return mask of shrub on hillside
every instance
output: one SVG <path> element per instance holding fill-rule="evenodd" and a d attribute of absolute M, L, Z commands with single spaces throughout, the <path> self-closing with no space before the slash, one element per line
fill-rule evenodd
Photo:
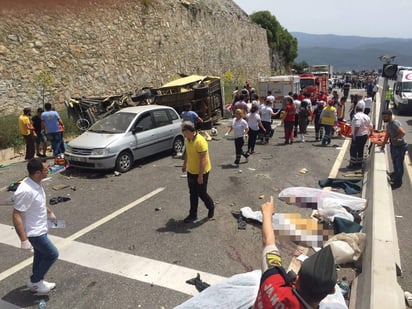
<path fill-rule="evenodd" d="M 18 119 L 19 115 L 13 114 L 2 116 L 0 118 L 0 149 L 4 149 L 9 148 L 16 147 L 20 146 L 24 144 L 24 139 L 19 135 L 18 128 Z M 63 110 L 58 111 L 61 118 L 65 126 L 65 130 L 64 134 L 65 138 L 78 135 L 82 132 L 76 127 L 75 121 L 69 117 L 66 109 L 61 109 Z"/>
<path fill-rule="evenodd" d="M 8 115 L 0 117 L 0 149 L 3 149 L 11 147 L 16 147 L 23 144 L 24 142 L 23 138 L 19 135 L 18 130 L 18 119 L 19 115 L 13 114 Z"/>

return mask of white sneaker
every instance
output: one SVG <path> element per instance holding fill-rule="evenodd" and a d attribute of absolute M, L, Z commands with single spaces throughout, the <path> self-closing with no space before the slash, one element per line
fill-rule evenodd
<path fill-rule="evenodd" d="M 52 290 L 56 287 L 56 283 L 50 282 L 46 282 L 48 281 L 43 280 L 43 283 L 48 287 L 49 287 L 50 290 Z"/>
<path fill-rule="evenodd" d="M 50 283 L 46 281 L 42 280 L 36 283 L 32 283 L 30 279 L 29 279 L 27 283 L 27 285 L 30 290 L 30 291 L 41 294 L 46 294 L 50 292 L 50 290 L 54 289 L 56 285 L 55 283 Z"/>

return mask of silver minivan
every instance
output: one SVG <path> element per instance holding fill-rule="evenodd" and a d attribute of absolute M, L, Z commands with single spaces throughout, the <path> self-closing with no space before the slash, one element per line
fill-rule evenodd
<path fill-rule="evenodd" d="M 154 154 L 168 150 L 178 153 L 182 152 L 184 145 L 184 139 L 181 130 L 181 119 L 176 111 L 172 107 L 157 105 L 145 105 L 125 108 L 93 124 L 90 129 L 68 143 L 65 153 L 65 157 L 71 166 L 75 167 L 91 169 L 115 169 L 120 172 L 126 172 L 132 167 L 135 160 L 150 156 Z"/>

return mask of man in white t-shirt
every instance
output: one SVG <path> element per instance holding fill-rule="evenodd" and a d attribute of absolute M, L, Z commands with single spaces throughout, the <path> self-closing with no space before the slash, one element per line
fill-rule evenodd
<path fill-rule="evenodd" d="M 349 169 L 358 169 L 362 167 L 364 152 L 364 148 L 369 135 L 369 134 L 373 132 L 373 126 L 371 121 L 368 115 L 364 114 L 365 105 L 364 101 L 359 101 L 355 108 L 356 113 L 355 113 L 351 123 L 352 131 L 352 140 L 350 148 L 350 164 L 346 167 Z"/>
<path fill-rule="evenodd" d="M 364 114 L 369 115 L 370 112 L 372 107 L 373 102 L 372 98 L 372 94 L 368 92 L 365 98 L 364 99 L 365 106 L 364 113 Z"/>
<path fill-rule="evenodd" d="M 40 181 L 48 176 L 48 167 L 45 159 L 32 158 L 28 163 L 27 168 L 29 175 L 18 187 L 14 195 L 13 223 L 17 233 L 21 241 L 21 249 L 34 251 L 32 274 L 27 283 L 27 287 L 33 292 L 40 294 L 46 294 L 51 290 L 55 288 L 56 284 L 47 282 L 43 278 L 58 257 L 58 252 L 56 247 L 52 244 L 47 235 L 47 219 L 57 222 L 55 214 L 46 206 L 46 196 Z"/>

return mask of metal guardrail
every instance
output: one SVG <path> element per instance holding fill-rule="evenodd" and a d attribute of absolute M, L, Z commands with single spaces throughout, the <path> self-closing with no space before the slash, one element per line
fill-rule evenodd
<path fill-rule="evenodd" d="M 397 281 L 397 276 L 401 274 L 401 268 L 399 248 L 391 187 L 386 180 L 387 162 L 387 151 L 383 152 L 372 144 L 370 155 L 367 163 L 362 196 L 368 200 L 368 206 L 366 210 L 363 225 L 363 231 L 367 234 L 366 246 L 362 261 L 362 273 L 353 281 L 351 297 L 350 308 L 362 309 L 395 308 L 406 308 L 402 289 Z M 386 92 L 381 89 L 386 89 L 387 81 L 381 79 L 372 117 L 377 129 L 382 129 L 381 113 L 383 105 L 381 103 Z"/>

